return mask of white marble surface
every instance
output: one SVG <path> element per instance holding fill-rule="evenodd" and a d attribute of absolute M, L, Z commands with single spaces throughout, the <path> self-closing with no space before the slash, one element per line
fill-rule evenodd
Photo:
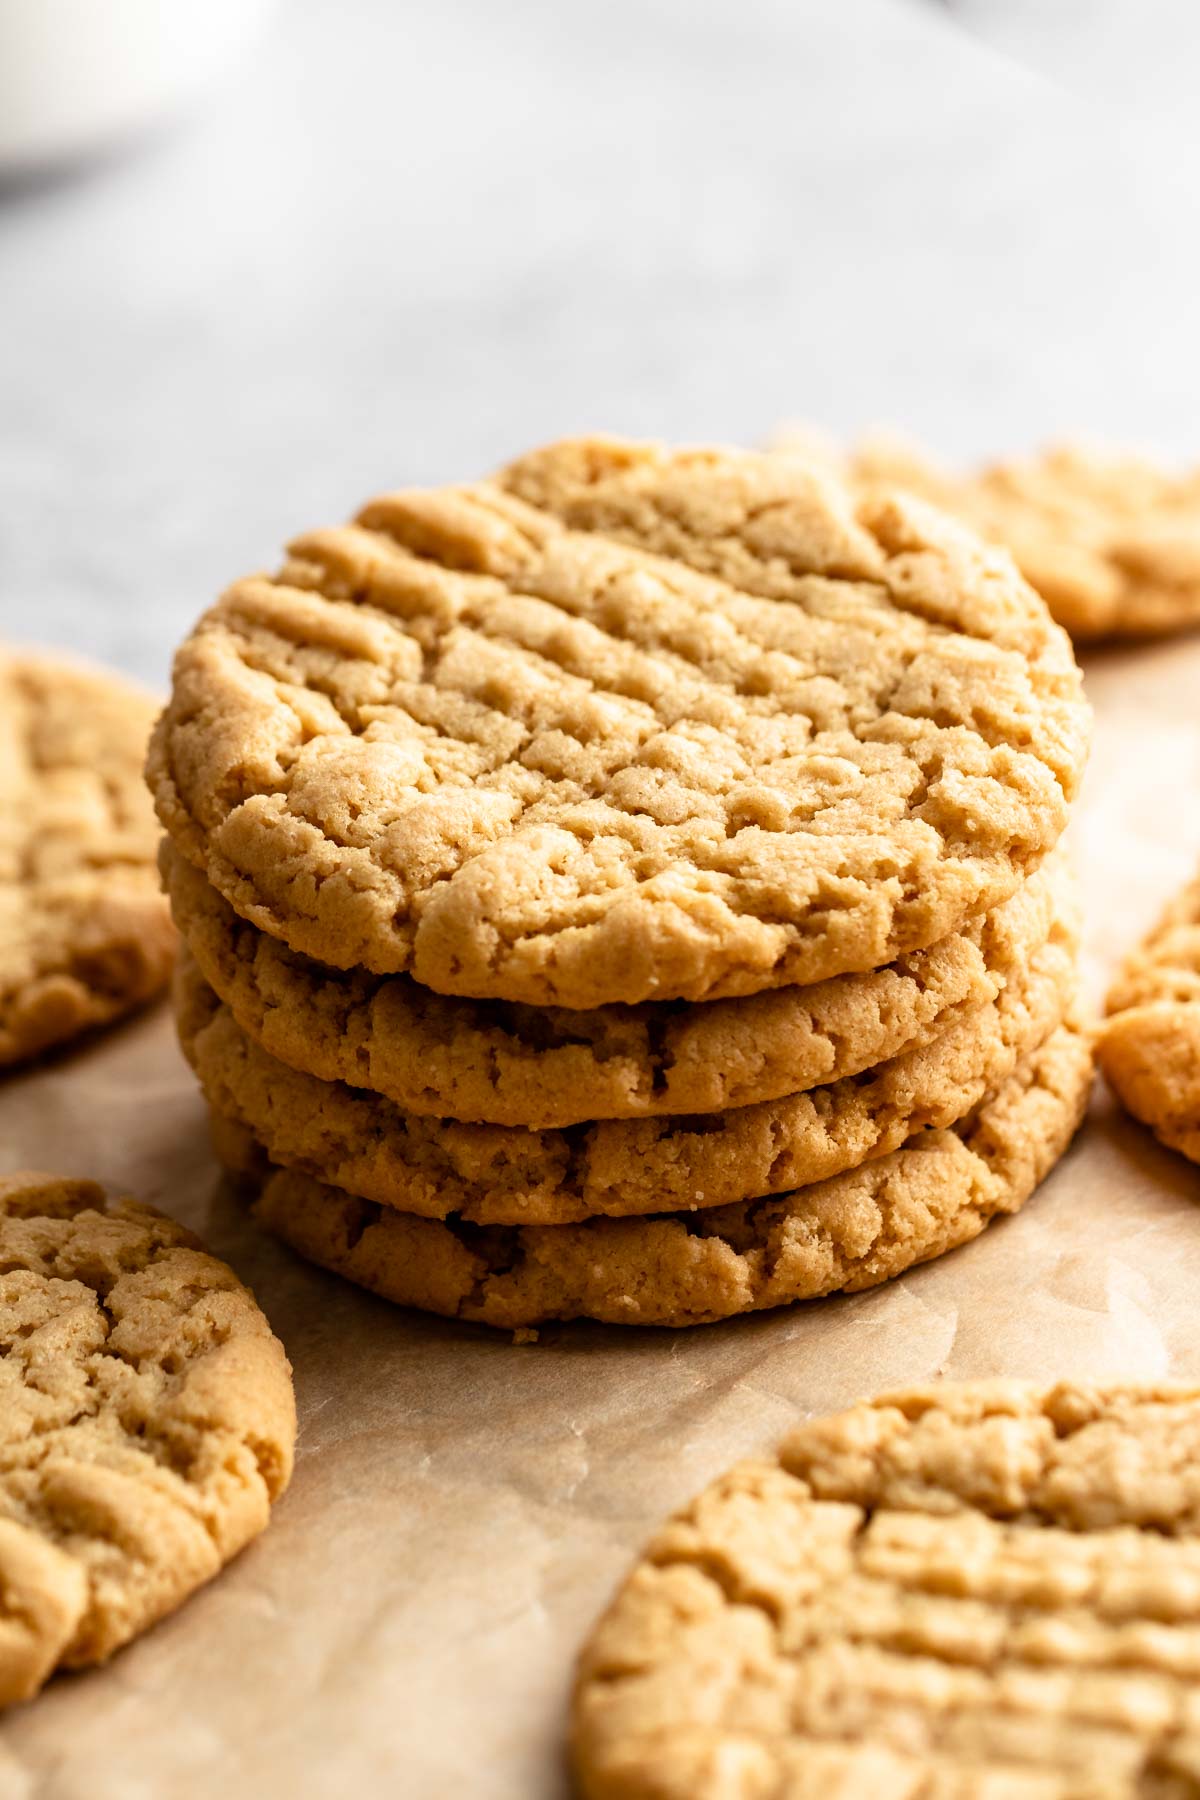
<path fill-rule="evenodd" d="M 1027 5 L 921 0 L 611 0 L 602 7 L 529 0 L 397 6 L 390 0 L 292 0 L 252 66 L 187 128 L 83 179 L 0 195 L 0 633 L 78 647 L 161 683 L 173 643 L 226 579 L 272 560 L 283 537 L 387 485 L 473 473 L 545 436 L 593 426 L 675 437 L 753 439 L 789 413 L 844 431 L 881 418 L 910 427 L 952 455 L 1018 445 L 1064 428 L 1147 441 L 1179 455 L 1198 452 L 1196 335 L 1198 135 L 1180 98 L 1200 57 L 1200 10 L 1190 0 Z M 1172 22 L 1156 75 L 1129 20 Z"/>

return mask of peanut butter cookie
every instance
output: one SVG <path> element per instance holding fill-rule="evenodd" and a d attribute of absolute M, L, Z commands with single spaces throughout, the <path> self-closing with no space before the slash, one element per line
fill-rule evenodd
<path fill-rule="evenodd" d="M 273 1161 L 368 1199 L 425 1217 L 456 1217 L 478 1224 L 561 1225 L 599 1216 L 618 1217 L 719 1206 L 811 1184 L 894 1150 L 919 1129 L 955 1125 L 1061 1025 L 1076 988 L 1074 924 L 1057 927 L 1025 973 L 1015 973 L 998 1000 L 965 1007 L 933 1042 L 854 1078 L 724 1113 L 589 1123 L 554 1131 L 468 1124 L 407 1114 L 376 1094 L 296 1072 L 273 1058 L 244 1033 L 184 953 L 175 987 L 180 1040 L 211 1107 L 246 1126 Z"/>
<path fill-rule="evenodd" d="M 357 1198 L 289 1169 L 272 1170 L 245 1127 L 214 1114 L 214 1141 L 222 1161 L 251 1185 L 257 1219 L 308 1259 L 400 1304 L 509 1329 L 582 1316 L 622 1324 L 677 1326 L 704 1323 L 834 1292 L 868 1288 L 974 1238 L 996 1214 L 1017 1211 L 1065 1151 L 1085 1111 L 1092 1075 L 1091 1034 L 1069 1022 L 1023 1063 L 997 1092 L 956 1128 L 923 1131 L 887 1156 L 797 1192 L 674 1216 L 593 1220 L 577 1225 L 479 1228 L 457 1219 L 440 1224 Z"/>
<path fill-rule="evenodd" d="M 180 1225 L 132 1199 L 112 1200 L 94 1183 L 26 1173 L 0 1179 L 0 1706 L 31 1697 L 54 1671 L 102 1661 L 179 1604 L 261 1531 L 290 1474 L 297 1425 L 287 1358 L 249 1292 Z"/>
<path fill-rule="evenodd" d="M 967 476 L 957 477 L 902 440 L 881 436 L 859 445 L 839 466 L 851 483 L 867 489 L 904 490 L 924 498 L 1011 551 L 1025 577 L 1045 599 L 1053 615 L 1077 640 L 1164 635 L 1200 625 L 1200 467 L 1178 476 L 1133 453 L 1062 444 L 1028 457 L 1002 460 Z M 783 432 L 778 442 L 804 452 L 813 446 L 809 434 Z"/>
<path fill-rule="evenodd" d="M 543 1130 L 598 1120 L 726 1111 L 843 1079 L 931 1042 L 968 1009 L 995 999 L 1014 971 L 1026 967 L 1074 903 L 1058 852 L 1003 905 L 926 950 L 913 952 L 884 969 L 722 1001 L 614 1006 L 584 1012 L 442 997 L 405 976 L 378 977 L 316 964 L 244 921 L 169 843 L 163 845 L 163 869 L 177 922 L 202 974 L 248 1036 L 285 1064 L 323 1079 L 374 1090 L 412 1114 Z"/>
<path fill-rule="evenodd" d="M 121 1016 L 162 990 L 168 980 L 174 952 L 174 934 L 155 868 L 157 833 L 141 774 L 156 703 L 111 675 L 37 657 L 2 652 L 0 656 L 0 1067 L 16 1064 Z"/>
<path fill-rule="evenodd" d="M 1016 1383 L 984 1382 L 901 1391 L 796 1428 L 773 1458 L 742 1464 L 714 1483 L 653 1538 L 581 1654 L 573 1705 L 573 1761 L 585 1800 L 783 1800 L 1130 1800 L 1195 1794 L 1200 1786 L 1197 1642 L 1200 1637 L 1200 1394 L 1195 1389 L 1055 1387 L 1044 1393 Z"/>
<path fill-rule="evenodd" d="M 1107 1017 L 1097 1053 L 1105 1076 L 1127 1110 L 1152 1129 L 1165 1145 L 1200 1163 L 1200 875 L 1180 892 L 1161 922 L 1128 961 L 1108 994 Z"/>
<path fill-rule="evenodd" d="M 296 539 L 280 574 L 237 582 L 183 644 L 148 766 L 159 814 L 177 845 L 246 920 L 334 967 L 402 972 L 443 993 L 581 1009 L 653 999 L 711 999 L 881 967 L 1007 899 L 1057 842 L 1080 777 L 1090 728 L 1070 645 L 1007 559 L 918 502 L 863 498 L 786 457 L 583 439 L 529 455 L 477 486 L 394 494 L 367 505 L 353 525 Z"/>

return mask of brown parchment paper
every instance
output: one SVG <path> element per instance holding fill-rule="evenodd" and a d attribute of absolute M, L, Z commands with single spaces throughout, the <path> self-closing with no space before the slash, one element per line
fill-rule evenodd
<path fill-rule="evenodd" d="M 992 1227 L 978 1242 L 875 1292 L 685 1333 L 549 1328 L 535 1346 L 395 1310 L 301 1264 L 257 1235 L 217 1176 L 194 1087 L 161 1012 L 0 1090 L 0 1155 L 4 1167 L 38 1166 L 108 1180 L 187 1220 L 251 1283 L 294 1362 L 302 1425 L 297 1473 L 268 1533 L 216 1582 L 103 1670 L 59 1679 L 37 1700 L 0 1721 L 0 1795 L 5 1800 L 158 1800 L 159 1796 L 469 1795 L 478 1800 L 546 1800 L 567 1792 L 561 1748 L 572 1653 L 639 1543 L 666 1511 L 739 1455 L 770 1445 L 799 1414 L 837 1407 L 886 1386 L 945 1377 L 1200 1378 L 1200 1173 L 1117 1113 L 1102 1090 L 1074 1151 L 1019 1217 Z M 1096 654 L 1086 665 L 1098 733 L 1075 835 L 1089 913 L 1087 973 L 1092 990 L 1200 857 L 1200 639 Z"/>

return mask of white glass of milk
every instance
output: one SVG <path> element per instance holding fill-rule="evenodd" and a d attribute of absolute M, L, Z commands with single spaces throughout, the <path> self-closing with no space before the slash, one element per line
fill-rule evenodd
<path fill-rule="evenodd" d="M 166 120 L 232 67 L 257 36 L 276 0 L 0 0 L 0 176 L 34 173 L 110 147 Z"/>

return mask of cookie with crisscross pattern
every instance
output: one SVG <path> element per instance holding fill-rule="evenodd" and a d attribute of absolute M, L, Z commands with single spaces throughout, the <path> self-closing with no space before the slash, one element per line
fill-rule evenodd
<path fill-rule="evenodd" d="M 1082 770 L 1089 722 L 1070 645 L 1008 560 L 917 501 L 853 497 L 845 487 L 781 456 L 583 439 L 534 453 L 477 485 L 391 495 L 366 506 L 353 525 L 298 538 L 278 575 L 237 582 L 183 644 L 148 766 L 161 818 L 178 846 L 246 920 L 332 966 L 408 973 L 441 993 L 579 1008 L 666 998 L 711 999 L 874 968 L 937 940 L 1014 892 L 1059 839 Z"/>

